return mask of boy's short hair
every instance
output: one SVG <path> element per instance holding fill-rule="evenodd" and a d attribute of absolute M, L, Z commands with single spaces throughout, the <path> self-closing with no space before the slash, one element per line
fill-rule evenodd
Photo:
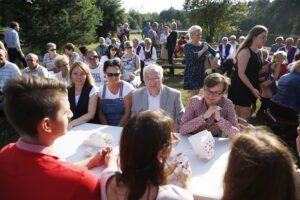
<path fill-rule="evenodd" d="M 231 82 L 229 78 L 221 74 L 217 73 L 211 73 L 213 74 L 209 74 L 204 80 L 204 86 L 208 87 L 206 88 L 210 88 L 214 87 L 219 84 L 222 83 L 224 87 L 223 90 L 223 92 L 225 92 L 230 84 L 231 84 Z"/>
<path fill-rule="evenodd" d="M 70 51 L 70 50 L 75 51 L 75 45 L 71 43 L 67 43 L 66 45 L 65 43 L 64 49 L 66 49 Z"/>
<path fill-rule="evenodd" d="M 36 138 L 38 134 L 37 127 L 38 123 L 45 117 L 49 117 L 53 119 L 56 119 L 60 104 L 58 103 L 62 96 L 67 95 L 67 87 L 65 83 L 60 81 L 56 79 L 44 78 L 39 76 L 26 75 L 14 77 L 7 81 L 4 90 L 4 109 L 7 119 L 11 125 L 15 128 L 20 135 L 27 135 L 33 138 Z"/>

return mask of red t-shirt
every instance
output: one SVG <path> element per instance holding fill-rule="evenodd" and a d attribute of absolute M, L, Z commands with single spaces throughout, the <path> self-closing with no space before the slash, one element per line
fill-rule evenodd
<path fill-rule="evenodd" d="M 285 64 L 281 64 L 280 69 L 279 76 L 278 74 L 278 79 L 282 76 L 286 74 L 288 72 L 287 67 L 287 65 Z"/>
<path fill-rule="evenodd" d="M 15 143 L 13 143 L 5 146 L 0 152 L 0 199 L 5 200 L 84 200 L 93 200 L 100 199 L 100 191 L 99 182 L 95 175 L 90 172 L 85 168 L 61 161 L 55 156 L 23 150 L 17 147 Z"/>

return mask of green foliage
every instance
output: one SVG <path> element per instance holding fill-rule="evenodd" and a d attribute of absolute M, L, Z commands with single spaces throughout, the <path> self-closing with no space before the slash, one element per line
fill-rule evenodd
<path fill-rule="evenodd" d="M 125 10 L 121 8 L 121 4 L 120 0 L 96 0 L 96 5 L 97 9 L 102 11 L 103 15 L 103 18 L 99 18 L 98 20 L 99 20 L 96 30 L 98 38 L 100 36 L 106 37 L 107 33 L 115 31 L 118 25 L 118 24 L 127 22 L 127 19 L 125 14 Z"/>
<path fill-rule="evenodd" d="M 45 50 L 46 43 L 53 42 L 60 46 L 64 45 L 65 43 L 70 42 L 77 44 L 84 44 L 89 43 L 95 40 L 95 26 L 99 23 L 99 19 L 102 19 L 101 11 L 95 7 L 95 0 L 32 0 L 30 1 L 19 0 L 9 1 L 5 4 L 7 21 L 15 20 L 19 22 L 22 29 L 20 31 L 21 39 L 26 41 L 26 44 L 31 47 L 31 49 L 38 53 Z"/>
<path fill-rule="evenodd" d="M 239 27 L 235 26 L 246 13 L 247 8 L 245 3 L 231 0 L 185 0 L 184 9 L 189 12 L 190 16 L 189 18 L 191 23 L 200 25 L 204 30 L 203 30 L 205 38 L 208 42 L 212 42 L 214 37 L 217 36 L 216 33 L 223 34 L 237 30 Z"/>

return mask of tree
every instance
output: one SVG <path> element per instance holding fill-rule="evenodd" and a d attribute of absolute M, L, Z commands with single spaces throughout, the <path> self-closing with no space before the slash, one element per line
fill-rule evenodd
<path fill-rule="evenodd" d="M 96 0 L 96 5 L 98 9 L 102 11 L 103 15 L 103 18 L 100 18 L 96 30 L 98 36 L 105 36 L 110 32 L 116 31 L 116 29 L 118 25 L 119 24 L 127 22 L 127 19 L 125 14 L 125 10 L 121 8 L 121 4 L 120 0 Z"/>
<path fill-rule="evenodd" d="M 61 46 L 68 42 L 71 42 L 75 44 L 84 44 L 89 43 L 95 40 L 95 27 L 101 18 L 102 18 L 100 10 L 96 9 L 95 4 L 95 0 L 87 0 L 83 1 L 79 0 L 29 0 L 26 1 L 22 0 L 15 0 L 13 1 L 6 1 L 6 15 L 9 21 L 14 20 L 19 22 L 22 29 L 20 30 L 21 38 L 37 53 L 41 53 L 41 51 L 45 51 L 45 45 L 49 42 L 53 42 L 60 46 Z"/>
<path fill-rule="evenodd" d="M 237 30 L 239 28 L 235 26 L 246 13 L 247 7 L 246 3 L 230 0 L 185 0 L 184 9 L 189 12 L 189 18 L 191 23 L 197 24 L 203 27 L 203 31 L 206 39 L 208 42 L 212 42 L 215 35 L 219 33 L 223 34 Z"/>

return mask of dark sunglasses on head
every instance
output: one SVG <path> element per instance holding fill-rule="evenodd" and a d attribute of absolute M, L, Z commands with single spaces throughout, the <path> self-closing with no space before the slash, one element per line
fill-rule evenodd
<path fill-rule="evenodd" d="M 120 73 L 107 73 L 108 78 L 109 77 L 113 77 L 113 76 L 117 77 L 120 76 Z"/>
<path fill-rule="evenodd" d="M 88 57 L 89 59 L 94 60 L 98 58 L 98 56 L 92 56 Z"/>

